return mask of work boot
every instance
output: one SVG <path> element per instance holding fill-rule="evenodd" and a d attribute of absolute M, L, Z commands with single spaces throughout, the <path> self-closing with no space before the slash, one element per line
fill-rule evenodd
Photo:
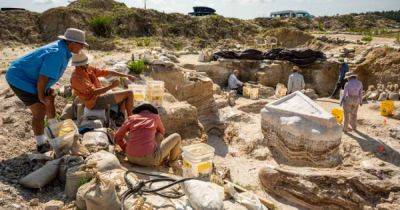
<path fill-rule="evenodd" d="M 50 149 L 50 145 L 47 141 L 46 143 L 39 145 L 37 145 L 37 150 L 38 152 L 43 154 L 44 153 L 50 151 L 51 147 Z"/>

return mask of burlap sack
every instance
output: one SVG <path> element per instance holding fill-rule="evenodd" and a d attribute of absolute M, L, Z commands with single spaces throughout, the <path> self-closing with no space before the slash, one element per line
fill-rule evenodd
<path fill-rule="evenodd" d="M 84 161 L 82 157 L 78 156 L 75 156 L 65 155 L 61 160 L 58 173 L 58 178 L 61 182 L 65 183 L 66 181 L 66 174 L 68 169 L 73 167 L 79 165 L 83 164 Z"/>
<path fill-rule="evenodd" d="M 97 175 L 95 179 L 97 180 L 92 185 L 87 188 L 89 188 L 87 192 L 86 192 L 84 196 L 87 210 L 98 210 L 102 209 L 113 210 L 119 210 L 121 206 L 120 201 L 118 197 L 115 189 L 115 185 L 112 179 L 109 179 L 109 178 L 105 176 Z"/>
<path fill-rule="evenodd" d="M 117 157 L 113 154 L 103 150 L 102 150 L 98 152 L 90 155 L 85 161 L 85 163 L 87 166 L 91 165 L 95 166 L 96 170 L 99 172 L 104 172 L 108 170 L 111 170 L 121 168 L 120 162 L 119 161 Z"/>
<path fill-rule="evenodd" d="M 101 129 L 96 129 L 92 131 L 88 132 L 87 132 L 83 135 L 82 144 L 92 153 L 99 152 L 97 151 L 104 150 L 108 150 L 108 148 L 110 144 L 108 137 L 107 130 L 106 128 L 99 128 Z"/>
<path fill-rule="evenodd" d="M 32 188 L 41 188 L 50 182 L 55 178 L 57 177 L 58 170 L 61 159 L 57 159 L 55 160 L 49 161 L 42 167 L 19 180 L 19 183 L 25 187 Z"/>
<path fill-rule="evenodd" d="M 93 178 L 94 173 L 93 170 L 85 168 L 84 164 L 76 166 L 75 166 L 67 170 L 66 177 L 65 192 L 68 198 L 73 199 L 75 198 L 79 187 L 84 184 L 88 182 L 91 178 Z"/>

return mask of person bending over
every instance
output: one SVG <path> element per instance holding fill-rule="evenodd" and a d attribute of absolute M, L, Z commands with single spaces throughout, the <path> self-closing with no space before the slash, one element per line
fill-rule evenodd
<path fill-rule="evenodd" d="M 111 85 L 104 87 L 103 88 L 98 78 L 98 77 L 115 76 L 122 77 L 126 77 L 132 81 L 134 81 L 135 77 L 131 75 L 123 74 L 118 72 L 106 70 L 102 70 L 89 65 L 89 58 L 86 54 L 82 53 L 81 54 L 77 54 L 72 57 L 72 66 L 75 66 L 75 70 L 73 72 L 70 80 L 72 88 L 79 98 L 81 100 L 82 100 L 86 108 L 91 109 L 106 109 L 110 105 L 114 105 L 118 104 L 121 111 L 123 114 L 126 110 L 126 116 L 130 116 L 132 112 L 134 100 L 133 96 L 133 92 L 131 90 L 127 90 L 112 92 L 107 92 L 114 88 L 119 86 L 119 80 L 113 81 Z"/>

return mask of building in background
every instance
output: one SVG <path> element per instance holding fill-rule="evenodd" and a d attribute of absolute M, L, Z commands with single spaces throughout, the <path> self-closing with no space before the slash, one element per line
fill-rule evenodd
<path fill-rule="evenodd" d="M 293 18 L 302 17 L 310 18 L 314 17 L 307 12 L 308 11 L 296 10 L 284 10 L 286 11 L 282 11 L 272 12 L 270 16 L 273 18 Z"/>

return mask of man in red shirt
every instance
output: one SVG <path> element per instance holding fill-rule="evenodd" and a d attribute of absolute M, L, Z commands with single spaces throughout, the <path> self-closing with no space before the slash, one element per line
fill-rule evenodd
<path fill-rule="evenodd" d="M 163 139 L 163 135 L 165 134 L 165 129 L 158 114 L 158 110 L 150 104 L 146 103 L 142 103 L 133 110 L 133 115 L 128 118 L 125 122 L 118 130 L 115 135 L 115 140 L 116 142 L 126 154 L 129 161 L 135 164 L 145 166 L 160 166 L 164 160 L 169 157 L 169 162 L 174 165 L 181 154 L 181 136 L 176 133 L 169 135 L 167 138 Z M 128 137 L 124 139 L 125 135 L 128 131 Z"/>

